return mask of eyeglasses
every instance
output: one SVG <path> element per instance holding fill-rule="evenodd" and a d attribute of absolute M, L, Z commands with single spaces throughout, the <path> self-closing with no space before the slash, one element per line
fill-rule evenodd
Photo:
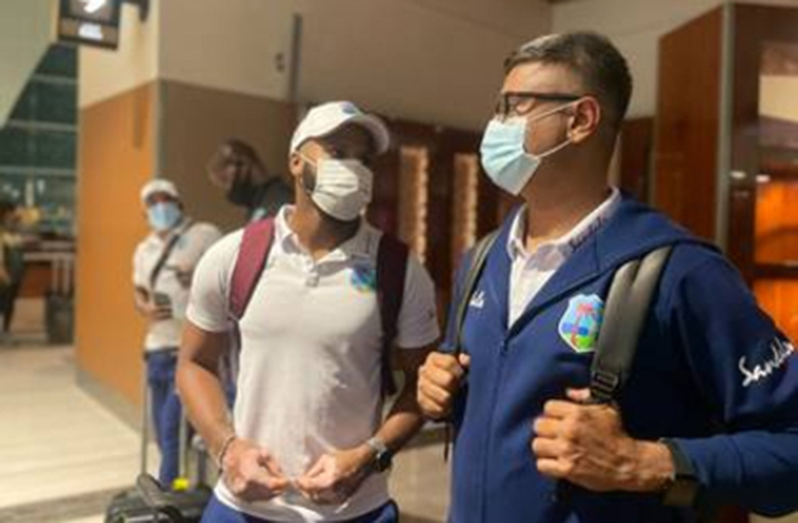
<path fill-rule="evenodd" d="M 501 93 L 497 100 L 495 108 L 495 115 L 504 118 L 511 116 L 524 116 L 530 113 L 535 105 L 535 100 L 547 102 L 574 102 L 583 97 L 583 95 L 562 93 L 547 93 L 527 91 L 525 92 L 509 92 Z"/>

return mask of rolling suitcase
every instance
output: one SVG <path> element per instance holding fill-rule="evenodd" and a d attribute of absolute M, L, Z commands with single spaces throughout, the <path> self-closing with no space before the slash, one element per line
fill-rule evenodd
<path fill-rule="evenodd" d="M 212 493 L 206 482 L 206 463 L 207 455 L 202 445 L 191 445 L 197 457 L 196 476 L 193 483 L 188 479 L 188 461 L 189 449 L 187 433 L 188 425 L 184 416 L 181 422 L 180 449 L 180 476 L 171 487 L 162 485 L 153 477 L 147 473 L 147 449 L 149 441 L 150 403 L 149 391 L 145 374 L 144 383 L 144 404 L 142 420 L 141 459 L 140 473 L 136 480 L 136 486 L 117 494 L 108 505 L 105 516 L 105 523 L 147 523 L 151 522 L 172 523 L 198 523 Z"/>

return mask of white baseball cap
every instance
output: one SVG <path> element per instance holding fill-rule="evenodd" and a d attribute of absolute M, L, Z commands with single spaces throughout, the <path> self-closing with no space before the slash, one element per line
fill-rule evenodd
<path fill-rule="evenodd" d="M 373 139 L 377 154 L 381 154 L 387 151 L 390 145 L 390 133 L 384 122 L 377 116 L 365 113 L 352 103 L 347 101 L 339 101 L 322 104 L 311 109 L 295 130 L 290 145 L 290 152 L 294 154 L 308 139 L 322 138 L 334 132 L 343 126 L 349 124 L 359 125 L 370 133 Z"/>
<path fill-rule="evenodd" d="M 159 193 L 163 193 L 179 200 L 179 194 L 176 187 L 173 182 L 165 179 L 154 179 L 145 184 L 141 191 L 140 196 L 142 203 L 146 204 L 148 199 L 153 195 Z"/>

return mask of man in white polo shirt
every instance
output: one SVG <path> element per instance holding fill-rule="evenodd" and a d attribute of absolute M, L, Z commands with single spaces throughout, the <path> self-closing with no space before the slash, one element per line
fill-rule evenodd
<path fill-rule="evenodd" d="M 386 470 L 390 457 L 423 425 L 414 393 L 418 367 L 439 336 L 433 282 L 414 256 L 408 257 L 403 297 L 397 321 L 394 356 L 405 376 L 405 385 L 387 416 L 382 418 L 381 370 L 383 329 L 375 284 L 376 260 L 382 234 L 363 220 L 363 211 L 370 200 L 373 176 L 367 164 L 389 147 L 389 133 L 384 123 L 345 101 L 314 107 L 299 125 L 291 141 L 289 167 L 296 184 L 296 206 L 284 206 L 274 221 L 274 241 L 245 313 L 237 323 L 241 344 L 240 366 L 234 420 L 229 419 L 216 363 L 228 348 L 231 282 L 242 243 L 242 231 L 229 235 L 210 251 L 197 270 L 180 357 L 177 383 L 193 425 L 201 432 L 223 473 L 203 521 L 217 523 L 280 521 L 337 521 L 383 523 L 397 521 L 397 509 L 388 496 Z"/>
<path fill-rule="evenodd" d="M 160 482 L 168 488 L 178 473 L 179 428 L 182 408 L 173 387 L 178 348 L 189 295 L 189 288 L 194 268 L 205 251 L 222 236 L 220 231 L 212 224 L 195 222 L 184 215 L 180 197 L 174 183 L 164 179 L 154 179 L 142 187 L 141 198 L 152 232 L 137 246 L 133 261 L 133 277 L 136 309 L 148 322 L 145 350 L 148 383 L 151 396 L 151 409 L 157 441 L 161 453 Z"/>

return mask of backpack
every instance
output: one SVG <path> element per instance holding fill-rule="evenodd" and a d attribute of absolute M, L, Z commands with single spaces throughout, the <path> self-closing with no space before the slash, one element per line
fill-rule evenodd
<path fill-rule="evenodd" d="M 398 319 L 403 301 L 405 280 L 409 251 L 406 245 L 388 233 L 382 235 L 379 245 L 376 263 L 376 276 L 377 296 L 382 327 L 381 360 L 382 393 L 384 397 L 394 394 L 397 390 L 392 370 L 391 357 L 392 347 L 397 334 Z M 273 243 L 275 226 L 273 218 L 266 218 L 249 224 L 245 227 L 238 257 L 233 271 L 228 302 L 231 319 L 237 325 L 243 317 L 264 269 Z"/>

